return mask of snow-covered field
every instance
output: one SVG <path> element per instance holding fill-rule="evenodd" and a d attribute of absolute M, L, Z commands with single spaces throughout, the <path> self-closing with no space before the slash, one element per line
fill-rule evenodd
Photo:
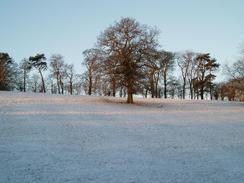
<path fill-rule="evenodd" d="M 204 101 L 149 99 L 137 99 L 134 105 L 123 104 L 121 99 L 99 97 L 46 95 L 40 94 L 25 94 L 6 92 L 0 92 L 0 183 L 37 183 L 41 182 L 48 183 L 59 183 L 63 182 L 82 183 L 90 182 L 101 183 L 201 183 L 244 183 L 244 103 Z"/>

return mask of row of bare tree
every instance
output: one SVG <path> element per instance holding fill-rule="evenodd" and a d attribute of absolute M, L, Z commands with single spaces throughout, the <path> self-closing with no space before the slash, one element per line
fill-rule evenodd
<path fill-rule="evenodd" d="M 233 101 L 235 100 L 244 102 L 244 58 L 241 58 L 241 59 L 235 62 L 231 65 L 225 65 L 224 67 L 224 71 L 227 76 L 228 76 L 228 80 L 226 82 L 222 82 L 218 84 L 216 84 L 215 91 L 215 96 L 216 99 L 221 98 L 221 100 L 225 100 L 223 99 L 228 98 L 228 100 Z"/>
<path fill-rule="evenodd" d="M 42 73 L 48 69 L 48 63 L 46 58 L 44 54 L 37 54 L 34 56 L 32 56 L 27 59 L 26 58 L 21 61 L 19 65 L 14 69 L 18 76 L 15 80 L 15 88 L 21 91 L 25 92 L 28 90 L 35 92 L 40 92 L 47 93 L 47 88 L 51 93 L 60 94 L 69 93 L 72 95 L 74 91 L 80 91 L 80 87 L 77 87 L 78 83 L 78 78 L 81 78 L 81 75 L 75 73 L 73 64 L 66 64 L 62 56 L 58 54 L 54 54 L 48 59 L 49 63 L 49 74 L 46 80 Z M 33 74 L 30 79 L 30 73 L 35 70 L 33 69 L 37 70 Z M 81 81 L 78 85 L 81 86 Z"/>
<path fill-rule="evenodd" d="M 243 78 L 244 68 L 243 59 L 230 66 L 225 66 L 226 75 L 230 76 L 229 80 L 224 83 L 217 84 L 213 82 L 216 77 L 215 73 L 218 69 L 219 65 L 215 59 L 211 57 L 209 53 L 197 53 L 190 51 L 186 51 L 182 53 L 175 53 L 161 49 L 158 39 L 159 35 L 159 31 L 146 25 L 142 25 L 134 19 L 130 18 L 123 18 L 119 21 L 112 25 L 102 32 L 98 38 L 94 48 L 88 49 L 83 52 L 84 58 L 82 64 L 85 69 L 84 74 L 79 74 L 75 73 L 73 64 L 67 64 L 61 55 L 56 54 L 47 59 L 44 54 L 38 54 L 22 60 L 19 65 L 6 53 L 0 53 L 0 90 L 9 90 L 16 88 L 21 91 L 31 90 L 35 92 L 44 92 L 48 91 L 55 94 L 74 93 L 79 95 L 83 89 L 87 95 L 103 95 L 114 96 L 127 97 L 127 103 L 133 103 L 133 94 L 139 94 L 145 97 L 149 95 L 153 98 L 169 97 L 173 98 L 176 96 L 185 99 L 188 94 L 191 99 L 203 99 L 207 96 L 211 99 L 216 99 L 243 100 Z M 49 69 L 48 80 L 43 75 L 43 71 Z M 175 77 L 175 70 L 180 74 L 180 78 Z M 32 77 L 29 76 L 36 69 Z"/>
<path fill-rule="evenodd" d="M 100 35 L 94 48 L 86 50 L 84 53 L 84 64 L 86 68 L 85 78 L 86 78 L 84 88 L 85 86 L 88 95 L 102 90 L 103 95 L 109 94 L 115 95 L 118 89 L 127 91 L 127 103 L 133 103 L 133 94 L 141 93 L 147 97 L 148 91 L 151 95 L 151 97 L 161 97 L 161 92 L 165 98 L 167 98 L 169 89 L 168 85 L 171 84 L 171 89 L 174 89 L 174 85 L 178 85 L 172 78 L 172 73 L 177 62 L 181 72 L 183 82 L 182 89 L 182 96 L 185 100 L 187 82 L 189 82 L 191 98 L 197 97 L 203 99 L 205 92 L 209 92 L 212 100 L 213 92 L 213 81 L 215 78 L 214 72 L 218 69 L 219 65 L 214 58 L 211 58 L 209 53 L 200 53 L 188 52 L 181 54 L 177 54 L 160 49 L 160 46 L 158 42 L 159 31 L 146 25 L 142 25 L 135 20 L 130 18 L 124 18 L 109 27 Z"/>

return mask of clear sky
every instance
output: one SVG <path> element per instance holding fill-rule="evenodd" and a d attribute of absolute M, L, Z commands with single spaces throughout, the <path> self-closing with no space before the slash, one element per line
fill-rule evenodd
<path fill-rule="evenodd" d="M 221 63 L 232 62 L 239 57 L 240 45 L 244 40 L 244 0 L 170 0 L 166 1 L 162 0 L 0 0 L 0 52 L 8 52 L 18 63 L 23 57 L 28 57 L 37 53 L 45 53 L 47 57 L 54 53 L 58 53 L 62 54 L 67 62 L 75 64 L 77 72 L 81 69 L 82 53 L 84 50 L 92 47 L 96 41 L 97 36 L 107 27 L 122 17 L 133 17 L 143 24 L 158 27 L 161 31 L 160 43 L 164 49 L 171 51 L 176 51 L 191 50 L 199 52 L 209 52 Z"/>

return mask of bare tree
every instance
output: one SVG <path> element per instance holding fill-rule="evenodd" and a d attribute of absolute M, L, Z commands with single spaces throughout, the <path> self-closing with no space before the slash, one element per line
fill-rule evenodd
<path fill-rule="evenodd" d="M 28 75 L 29 71 L 30 71 L 28 63 L 28 59 L 24 58 L 25 59 L 21 60 L 20 67 L 20 71 L 21 69 L 22 77 L 20 77 L 24 80 L 22 82 L 23 84 L 23 91 L 26 92 L 26 87 Z"/>
<path fill-rule="evenodd" d="M 198 72 L 197 68 L 196 59 L 197 54 L 193 52 L 191 52 L 192 56 L 188 71 L 187 76 L 188 81 L 189 85 L 190 93 L 190 98 L 193 99 L 194 97 L 194 89 L 193 84 L 194 80 L 197 76 L 197 72 Z"/>
<path fill-rule="evenodd" d="M 231 100 L 237 99 L 240 101 L 244 101 L 244 59 L 240 59 L 232 64 L 231 66 L 227 65 L 224 66 L 224 71 L 225 73 L 228 77 L 228 81 L 223 85 L 222 90 L 226 91 L 224 96 L 228 96 L 228 99 Z"/>
<path fill-rule="evenodd" d="M 227 76 L 231 79 L 234 79 L 238 81 L 243 84 L 244 84 L 244 79 L 243 81 L 244 75 L 244 59 L 241 59 L 237 61 L 232 64 L 231 66 L 227 65 L 224 66 L 224 71 Z"/>
<path fill-rule="evenodd" d="M 39 91 L 39 82 L 40 78 L 39 75 L 35 74 L 33 74 L 31 79 L 32 81 L 32 91 L 35 92 Z"/>
<path fill-rule="evenodd" d="M 169 83 L 168 81 L 169 94 L 173 100 L 178 93 L 179 93 L 178 88 L 179 88 L 181 87 L 180 82 L 179 80 L 174 77 L 171 77 Z"/>
<path fill-rule="evenodd" d="M 164 94 L 164 98 L 167 98 L 167 85 L 170 73 L 173 71 L 174 67 L 174 54 L 170 52 L 165 51 L 161 51 L 159 52 L 160 56 L 159 58 L 160 66 L 160 70 L 163 78 Z"/>
<path fill-rule="evenodd" d="M 51 56 L 49 60 L 50 60 L 50 66 L 51 76 L 56 79 L 57 88 L 58 94 L 64 93 L 63 75 L 64 71 L 64 63 L 63 56 L 62 56 L 58 54 L 55 54 Z"/>
<path fill-rule="evenodd" d="M 68 81 L 68 89 L 70 94 L 72 95 L 73 93 L 73 87 L 74 79 L 75 75 L 74 66 L 73 64 L 65 64 L 64 67 L 64 74 Z"/>
<path fill-rule="evenodd" d="M 159 54 L 160 53 L 156 50 L 150 50 L 150 53 L 146 55 L 146 60 L 148 61 L 147 66 L 145 78 L 145 82 L 143 83 L 143 87 L 145 91 L 145 96 L 146 98 L 149 90 L 151 92 L 151 96 L 152 98 L 156 97 L 156 98 L 160 97 L 160 92 L 158 91 L 159 81 L 161 77 L 160 69 Z"/>
<path fill-rule="evenodd" d="M 29 69 L 33 68 L 33 67 L 37 69 L 41 77 L 42 85 L 41 92 L 47 93 L 46 92 L 45 84 L 42 72 L 43 71 L 47 69 L 47 65 L 46 58 L 44 54 L 37 54 L 37 55 L 29 57 L 28 68 Z"/>
<path fill-rule="evenodd" d="M 89 49 L 84 51 L 83 53 L 84 57 L 84 60 L 82 64 L 86 67 L 86 70 L 84 74 L 83 75 L 84 80 L 83 83 L 85 90 L 88 94 L 89 95 L 91 95 L 93 90 L 94 92 L 97 85 L 98 81 L 100 78 L 100 76 L 98 76 L 102 73 L 99 73 L 101 58 L 102 60 L 101 54 L 101 50 L 100 50 L 96 48 L 92 48 L 94 49 Z"/>
<path fill-rule="evenodd" d="M 192 75 L 191 71 L 192 72 L 193 72 L 193 68 L 190 68 L 191 64 L 192 66 L 194 55 L 194 53 L 189 51 L 186 51 L 186 52 L 177 57 L 177 63 L 180 69 L 183 82 L 182 88 L 183 94 L 182 92 L 183 99 L 185 99 L 186 87 L 187 77 L 189 74 Z M 192 95 L 192 89 L 191 91 L 191 97 Z"/>
<path fill-rule="evenodd" d="M 98 44 L 101 48 L 108 56 L 112 55 L 117 58 L 112 61 L 116 62 L 116 66 L 115 70 L 120 79 L 119 83 L 123 86 L 127 88 L 127 103 L 133 103 L 133 94 L 138 91 L 145 75 L 146 59 L 145 55 L 147 54 L 147 50 L 156 47 L 158 44 L 157 40 L 158 32 L 157 30 L 149 28 L 148 26 L 139 24 L 137 21 L 131 18 L 122 18 L 120 21 L 115 23 L 115 25 L 111 26 L 104 31 L 100 36 L 98 40 Z"/>

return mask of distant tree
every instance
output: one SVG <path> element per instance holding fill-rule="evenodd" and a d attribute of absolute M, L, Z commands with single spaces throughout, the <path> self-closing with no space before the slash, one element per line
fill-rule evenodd
<path fill-rule="evenodd" d="M 29 57 L 28 67 L 29 69 L 33 68 L 33 67 L 37 69 L 41 77 L 42 85 L 41 92 L 46 92 L 45 84 L 43 76 L 42 71 L 47 69 L 47 65 L 46 58 L 44 54 L 37 54 L 37 55 Z"/>
<path fill-rule="evenodd" d="M 192 56 L 190 64 L 188 69 L 187 78 L 189 85 L 190 94 L 190 98 L 193 99 L 194 97 L 194 81 L 197 76 L 198 71 L 197 67 L 197 63 L 196 59 L 197 53 L 191 52 L 191 54 L 189 56 L 189 61 L 192 53 Z"/>
<path fill-rule="evenodd" d="M 244 59 L 240 59 L 229 66 L 230 65 L 225 65 L 224 68 L 224 73 L 228 76 L 228 80 L 223 87 L 224 87 L 225 91 L 226 91 L 225 93 L 229 100 L 235 100 L 244 101 Z"/>
<path fill-rule="evenodd" d="M 213 81 L 216 77 L 216 75 L 214 75 L 214 72 L 218 69 L 220 65 L 217 63 L 216 59 L 210 59 L 206 65 L 206 68 L 208 72 L 208 75 L 206 75 L 206 86 L 208 89 L 210 94 L 210 98 L 211 100 L 213 99 L 213 95 L 214 85 Z"/>
<path fill-rule="evenodd" d="M 63 56 L 62 56 L 58 54 L 55 54 L 51 56 L 49 60 L 50 60 L 50 67 L 51 75 L 56 81 L 58 94 L 64 93 L 64 85 L 63 80 L 64 70 L 64 66 L 65 64 L 64 63 Z"/>
<path fill-rule="evenodd" d="M 32 87 L 32 91 L 35 92 L 35 93 L 40 91 L 41 90 L 39 85 L 39 81 L 40 79 L 39 75 L 35 74 L 33 74 L 31 78 L 32 84 L 31 82 Z"/>
<path fill-rule="evenodd" d="M 179 93 L 178 89 L 181 87 L 180 82 L 179 80 L 174 77 L 171 77 L 168 83 L 168 92 L 171 98 L 174 99 L 177 94 Z"/>
<path fill-rule="evenodd" d="M 213 73 L 219 66 L 219 65 L 214 58 L 211 58 L 209 53 L 204 53 L 202 54 L 198 54 L 196 58 L 196 62 L 197 70 L 196 78 L 194 78 L 193 85 L 198 97 L 199 97 L 199 93 L 200 95 L 202 100 L 204 99 L 204 95 L 205 91 L 211 90 L 210 91 L 211 94 L 212 82 L 215 78 L 216 77 Z M 212 93 L 211 96 L 212 98 Z"/>
<path fill-rule="evenodd" d="M 73 87 L 74 91 L 74 94 L 78 95 L 81 94 L 82 90 L 81 91 L 82 87 L 82 74 L 75 74 L 74 79 Z"/>
<path fill-rule="evenodd" d="M 231 66 L 227 65 L 224 66 L 224 71 L 227 76 L 231 79 L 236 79 L 234 80 L 241 82 L 239 83 L 244 84 L 244 79 L 243 81 L 244 75 L 244 59 L 241 59 L 237 61 L 232 64 Z"/>
<path fill-rule="evenodd" d="M 164 93 L 164 98 L 167 98 L 167 85 L 170 74 L 173 71 L 174 67 L 174 54 L 170 52 L 165 51 L 161 51 L 159 52 L 160 58 L 159 56 L 160 71 L 162 75 L 163 79 Z"/>
<path fill-rule="evenodd" d="M 84 65 L 86 69 L 85 73 L 83 75 L 83 86 L 85 89 L 86 93 L 88 93 L 88 95 L 91 95 L 93 91 L 95 91 L 97 87 L 98 81 L 99 79 L 100 81 L 101 75 L 100 77 L 101 72 L 99 72 L 101 68 L 100 69 L 101 58 L 102 60 L 101 54 L 101 50 L 100 50 L 96 48 L 92 48 L 94 49 L 89 49 L 84 51 L 83 53 L 84 57 L 84 62 L 83 60 L 82 65 Z"/>
<path fill-rule="evenodd" d="M 64 75 L 68 81 L 68 90 L 71 95 L 73 94 L 73 87 L 75 76 L 74 65 L 72 64 L 65 64 L 64 67 Z"/>
<path fill-rule="evenodd" d="M 17 69 L 18 65 L 17 64 L 8 54 L 9 53 L 0 53 L 0 90 L 14 90 L 12 89 L 16 88 L 17 76 L 18 72 Z"/>
<path fill-rule="evenodd" d="M 20 72 L 22 76 L 20 78 L 22 79 L 21 84 L 22 82 L 21 87 L 22 89 L 23 87 L 23 91 L 26 92 L 26 88 L 28 76 L 29 71 L 30 71 L 28 63 L 28 59 L 24 58 L 25 59 L 21 60 L 19 67 L 20 68 Z"/>
<path fill-rule="evenodd" d="M 186 52 L 177 57 L 177 63 L 180 69 L 181 74 L 183 82 L 182 88 L 183 94 L 182 92 L 183 99 L 185 99 L 186 87 L 187 79 L 188 78 L 186 77 L 191 78 L 187 76 L 191 75 L 192 75 L 193 69 L 191 66 L 193 66 L 194 54 L 193 52 L 187 51 Z M 192 97 L 192 90 L 191 86 L 190 86 L 190 87 L 191 99 Z M 191 85 L 191 81 L 190 79 L 190 84 Z"/>
<path fill-rule="evenodd" d="M 156 97 L 156 98 L 160 97 L 159 84 L 160 78 L 161 80 L 160 63 L 159 59 L 160 57 L 160 53 L 157 51 L 159 50 L 148 50 L 151 52 L 145 56 L 148 58 L 146 58 L 147 62 L 148 60 L 147 67 L 145 74 L 146 74 L 144 79 L 143 86 L 143 87 L 145 91 L 143 92 L 146 98 L 149 90 L 151 92 L 151 96 L 152 98 Z"/>
<path fill-rule="evenodd" d="M 127 103 L 133 103 L 133 94 L 141 90 L 141 86 L 143 82 L 145 76 L 146 64 L 147 60 L 146 59 L 147 51 L 156 47 L 157 47 L 158 43 L 157 37 L 158 35 L 158 31 L 154 29 L 149 28 L 148 26 L 139 24 L 137 21 L 131 18 L 122 18 L 120 21 L 115 23 L 115 25 L 111 26 L 104 31 L 100 36 L 98 40 L 98 46 L 105 52 L 107 56 L 111 55 L 117 58 L 112 60 L 115 66 L 116 75 L 120 78 L 119 82 L 121 86 L 127 88 Z"/>
<path fill-rule="evenodd" d="M 119 86 L 121 86 L 119 82 L 120 80 L 118 73 L 117 75 L 117 70 L 118 62 L 116 62 L 117 58 L 117 55 L 114 54 L 106 56 L 103 52 L 103 57 L 102 61 L 104 61 L 100 63 L 102 75 L 102 79 L 104 84 L 108 86 L 106 86 L 108 90 L 108 91 L 105 92 L 109 95 L 111 94 L 114 98 L 116 95 L 116 91 Z"/>

